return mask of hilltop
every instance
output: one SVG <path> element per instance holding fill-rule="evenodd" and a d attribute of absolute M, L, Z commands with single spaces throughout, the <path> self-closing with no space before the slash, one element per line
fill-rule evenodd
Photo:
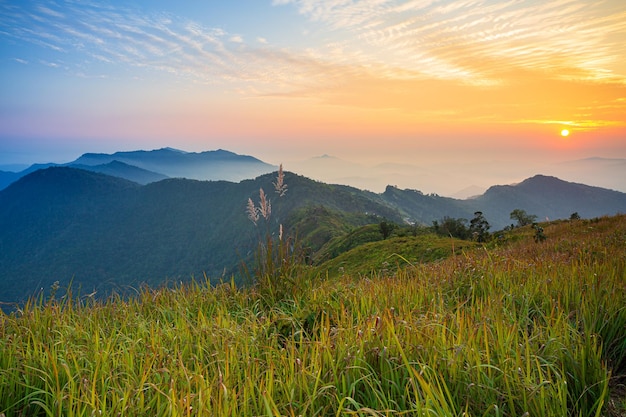
<path fill-rule="evenodd" d="M 0 192 L 0 301 L 7 303 L 21 301 L 58 281 L 63 285 L 72 282 L 86 292 L 106 296 L 112 292 L 131 293 L 143 285 L 159 286 L 166 282 L 188 281 L 208 276 L 215 284 L 234 275 L 240 277 L 240 264 L 253 258 L 258 234 L 265 231 L 277 235 L 280 224 L 309 248 L 309 259 L 317 266 L 353 248 L 336 242 L 368 224 L 376 228 L 382 222 L 425 229 L 445 216 L 470 220 L 476 211 L 483 211 L 494 232 L 512 223 L 509 214 L 513 209 L 523 209 L 540 219 L 568 218 L 574 211 L 584 219 L 626 211 L 626 194 L 562 181 L 553 177 L 536 176 L 514 186 L 493 186 L 483 196 L 468 200 L 459 200 L 390 187 L 381 195 L 346 186 L 325 184 L 291 173 L 285 175 L 290 188 L 284 199 L 270 194 L 273 205 L 272 221 L 257 228 L 246 217 L 246 201 L 250 198 L 257 202 L 260 189 L 273 190 L 274 173 L 239 182 L 167 179 L 143 185 L 124 179 L 74 167 L 51 167 L 28 174 Z M 359 242 L 374 242 L 383 236 L 377 232 L 376 238 Z M 411 249 L 412 242 L 401 243 Z M 421 253 L 417 258 L 430 259 Z M 412 250 L 421 251 L 419 244 Z"/>
<path fill-rule="evenodd" d="M 136 151 L 116 152 L 112 154 L 98 153 L 85 153 L 75 160 L 64 164 L 35 164 L 19 172 L 10 172 L 0 171 L 0 191 L 22 177 L 41 169 L 52 167 L 69 167 L 102 173 L 136 182 L 143 185 L 169 178 L 183 178 L 201 180 L 223 180 L 235 182 L 256 177 L 276 170 L 277 167 L 247 155 L 241 155 L 221 149 L 201 152 L 188 152 L 171 148 L 163 148 L 149 151 L 140 150 Z"/>

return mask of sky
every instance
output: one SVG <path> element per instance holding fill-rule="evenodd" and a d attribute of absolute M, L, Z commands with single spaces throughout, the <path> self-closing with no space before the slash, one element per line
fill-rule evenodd
<path fill-rule="evenodd" d="M 416 170 L 401 184 L 408 188 L 436 188 L 427 178 L 447 176 L 446 191 L 522 179 L 549 165 L 589 158 L 626 159 L 626 3 L 622 0 L 360 0 L 278 0 L 180 1 L 0 0 L 0 165 L 71 161 L 83 153 L 172 147 L 193 152 L 222 149 L 253 156 L 295 171 L 310 165 L 312 156 L 329 155 L 355 169 L 335 176 L 336 181 L 368 177 L 366 171 L 383 164 L 393 173 Z M 374 171 L 382 182 L 383 169 Z"/>

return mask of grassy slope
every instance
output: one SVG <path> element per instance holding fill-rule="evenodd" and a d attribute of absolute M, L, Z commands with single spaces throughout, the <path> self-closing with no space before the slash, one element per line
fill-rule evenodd
<path fill-rule="evenodd" d="M 467 250 L 440 262 L 414 265 L 391 276 L 380 274 L 362 280 L 353 275 L 325 280 L 301 278 L 303 290 L 279 302 L 269 303 L 253 290 L 238 290 L 227 284 L 211 289 L 199 284 L 174 289 L 146 290 L 134 300 L 92 304 L 88 297 L 61 300 L 27 305 L 21 313 L 0 317 L 0 413 L 7 416 L 38 415 L 92 416 L 195 415 L 365 415 L 513 416 L 626 415 L 623 387 L 626 370 L 626 216 L 596 220 L 544 224 L 547 241 L 536 245 L 530 228 L 513 231 L 487 249 Z"/>
<path fill-rule="evenodd" d="M 431 262 L 449 257 L 452 253 L 475 245 L 471 242 L 458 239 L 440 237 L 433 234 L 427 234 L 418 236 L 393 237 L 388 239 L 362 244 L 322 264 L 316 269 L 323 274 L 327 272 L 330 277 L 345 275 L 352 275 L 357 276 L 361 275 L 378 274 L 387 275 L 395 273 L 397 269 L 418 263 Z M 379 225 L 373 225 L 370 229 Z"/>

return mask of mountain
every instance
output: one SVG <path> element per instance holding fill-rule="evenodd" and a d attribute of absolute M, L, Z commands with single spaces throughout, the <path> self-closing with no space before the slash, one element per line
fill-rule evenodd
<path fill-rule="evenodd" d="M 383 163 L 372 165 L 356 164 L 348 160 L 326 155 L 285 164 L 289 166 L 297 166 L 300 174 L 325 182 L 344 184 L 382 193 L 389 184 L 402 188 L 418 189 L 425 193 L 435 193 L 439 195 L 461 199 L 472 198 L 483 193 L 493 184 L 508 184 L 528 178 L 538 173 L 557 177 L 564 180 L 626 192 L 626 183 L 622 179 L 626 172 L 626 159 L 595 157 L 556 163 L 539 159 L 525 160 L 499 160 L 495 159 L 477 160 L 473 158 L 466 160 L 431 160 L 417 154 L 413 160 L 408 159 L 403 163 Z"/>
<path fill-rule="evenodd" d="M 51 167 L 27 175 L 0 192 L 0 303 L 21 300 L 42 288 L 47 290 L 55 280 L 66 286 L 71 280 L 85 292 L 97 291 L 104 295 L 113 290 L 124 293 L 143 284 L 159 285 L 167 281 L 187 280 L 194 276 L 201 279 L 205 273 L 216 281 L 236 271 L 241 260 L 250 258 L 260 233 L 277 231 L 279 223 L 287 221 L 289 214 L 305 207 L 323 206 L 335 211 L 386 218 L 401 222 L 401 218 L 377 196 L 350 187 L 322 184 L 294 174 L 286 174 L 289 191 L 281 200 L 271 195 L 273 211 L 271 224 L 255 226 L 248 220 L 245 210 L 248 197 L 258 201 L 260 187 L 271 192 L 276 177 L 268 175 L 240 182 L 169 179 L 141 186 L 133 182 L 90 171 L 68 167 Z"/>
<path fill-rule="evenodd" d="M 129 180 L 137 183 L 143 185 L 153 182 L 156 182 L 168 178 L 168 176 L 155 172 L 144 169 L 115 160 L 108 163 L 97 165 L 87 165 L 75 163 L 72 163 L 67 166 L 105 174 Z"/>
<path fill-rule="evenodd" d="M 10 184 L 14 182 L 20 178 L 20 176 L 17 172 L 5 171 L 0 171 L 0 190 L 5 188 Z"/>
<path fill-rule="evenodd" d="M 502 185 L 490 187 L 483 195 L 469 201 L 475 209 L 483 211 L 488 220 L 499 227 L 512 222 L 509 215 L 512 210 L 519 208 L 537 216 L 540 221 L 550 219 L 569 218 L 572 213 L 577 212 L 582 218 L 589 218 L 620 213 L 626 213 L 626 193 L 575 183 L 564 181 L 552 176 L 537 175 L 515 185 Z"/>
<path fill-rule="evenodd" d="M 472 199 L 462 200 L 439 196 L 434 194 L 427 195 L 415 190 L 403 190 L 389 186 L 382 195 L 387 202 L 401 213 L 407 221 L 429 224 L 446 216 L 457 218 L 471 219 L 475 211 L 481 211 L 489 222 L 492 231 L 501 229 L 511 224 L 510 213 L 516 209 L 521 209 L 532 215 L 536 215 L 539 220 L 568 218 L 576 211 L 582 218 L 590 218 L 626 212 L 626 193 L 575 183 L 567 182 L 551 176 L 537 175 L 515 185 L 498 185 L 490 187 L 485 193 Z"/>
<path fill-rule="evenodd" d="M 484 188 L 474 185 L 467 187 L 452 194 L 450 197 L 457 199 L 465 199 L 474 198 L 482 194 L 486 191 Z"/>
<path fill-rule="evenodd" d="M 38 170 L 47 168 L 53 166 L 57 166 L 59 164 L 49 163 L 47 164 L 34 164 L 27 168 L 23 170 L 18 172 L 14 172 L 0 171 L 0 190 L 5 188 L 22 177 Z"/>
<path fill-rule="evenodd" d="M 204 180 L 218 180 L 237 181 L 254 178 L 260 175 L 273 171 L 277 168 L 250 156 L 237 154 L 223 150 L 209 151 L 198 153 L 187 152 L 171 148 L 163 148 L 157 150 L 145 151 L 117 152 L 113 154 L 89 153 L 84 154 L 73 162 L 62 164 L 35 164 L 19 172 L 0 171 L 0 191 L 22 177 L 40 169 L 55 166 L 69 166 L 106 174 L 136 182 L 143 185 L 171 177 Z"/>
<path fill-rule="evenodd" d="M 473 209 L 467 202 L 447 197 L 442 197 L 435 194 L 424 194 L 418 190 L 404 189 L 400 189 L 394 186 L 388 186 L 382 195 L 385 201 L 401 213 L 406 221 L 413 223 L 431 224 L 433 220 L 438 220 L 445 216 L 460 218 L 470 218 L 473 213 Z"/>
<path fill-rule="evenodd" d="M 157 150 L 145 151 L 117 152 L 113 154 L 86 153 L 72 163 L 90 166 L 106 164 L 117 161 L 151 171 L 159 173 L 168 177 L 204 180 L 217 180 L 238 181 L 251 178 L 274 171 L 276 167 L 261 161 L 251 156 L 237 154 L 223 150 L 207 151 L 198 153 L 186 152 L 170 148 L 163 148 Z"/>
<path fill-rule="evenodd" d="M 0 303 L 22 300 L 42 289 L 48 289 L 57 280 L 65 287 L 71 281 L 85 293 L 95 291 L 105 296 L 112 290 L 125 294 L 144 284 L 155 285 L 207 275 L 215 282 L 236 272 L 242 260 L 251 260 L 260 235 L 277 232 L 281 223 L 292 236 L 296 234 L 316 252 L 333 238 L 366 224 L 377 224 L 383 221 L 429 225 L 445 216 L 470 219 L 475 211 L 482 211 L 495 232 L 511 223 L 509 215 L 512 210 L 521 209 L 542 219 L 568 218 L 574 211 L 583 217 L 593 217 L 626 212 L 626 194 L 538 175 L 515 185 L 492 186 L 482 196 L 469 200 L 460 200 L 388 186 L 384 193 L 378 194 L 347 186 L 322 183 L 296 174 L 286 173 L 287 194 L 280 198 L 274 193 L 275 172 L 239 182 L 168 179 L 144 185 L 96 172 L 70 167 L 49 167 L 26 175 L 0 192 Z M 272 216 L 269 223 L 260 222 L 256 228 L 246 216 L 246 203 L 250 197 L 258 205 L 260 188 L 267 192 L 272 204 Z"/>

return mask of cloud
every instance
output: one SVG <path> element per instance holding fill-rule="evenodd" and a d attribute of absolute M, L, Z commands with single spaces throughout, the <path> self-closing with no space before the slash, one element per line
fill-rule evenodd
<path fill-rule="evenodd" d="M 342 33 L 351 41 L 350 49 L 370 50 L 370 59 L 430 77 L 458 79 L 482 84 L 489 80 L 498 81 L 498 73 L 516 68 L 543 70 L 560 77 L 600 81 L 607 80 L 626 82 L 626 68 L 620 58 L 626 55 L 626 13 L 619 1 L 595 2 L 584 2 L 577 0 L 555 0 L 538 3 L 528 0 L 493 1 L 477 0 L 462 0 L 451 2 L 428 0 L 397 1 L 387 0 L 364 0 L 357 2 L 338 0 L 293 0 L 273 3 L 277 5 L 291 4 L 311 20 L 325 23 L 329 29 Z"/>
<path fill-rule="evenodd" d="M 435 0 L 273 0 L 274 7 L 293 7 L 304 19 L 326 28 L 313 30 L 303 24 L 310 47 L 304 49 L 296 45 L 278 47 L 269 43 L 262 32 L 249 38 L 169 13 L 147 13 L 141 10 L 87 2 L 48 3 L 31 9 L 27 5 L 0 3 L 0 32 L 14 43 L 28 43 L 52 52 L 45 60 L 33 61 L 45 65 L 62 62 L 60 67 L 81 76 L 103 76 L 103 72 L 120 65 L 139 71 L 150 69 L 201 84 L 217 84 L 249 97 L 298 97 L 336 106 L 385 110 L 400 109 L 418 120 L 455 117 L 468 121 L 499 117 L 511 120 L 538 120 L 540 111 L 548 112 L 547 103 L 576 111 L 582 121 L 592 118 L 588 115 L 607 101 L 612 103 L 611 114 L 625 109 L 626 103 L 610 101 L 623 94 L 626 83 L 626 15 L 619 1 L 583 2 L 576 0 L 555 0 L 538 3 L 530 0 L 461 0 L 450 2 Z M 586 110 L 575 91 L 588 90 L 604 83 L 601 97 Z M 500 104 L 480 105 L 485 96 Z M 545 120 L 555 120 L 563 115 L 551 114 Z M 511 116 L 516 106 L 524 115 Z M 541 98 L 531 96 L 530 90 L 540 92 Z"/>
<path fill-rule="evenodd" d="M 220 28 L 208 27 L 192 20 L 168 14 L 142 13 L 131 9 L 119 8 L 89 2 L 85 3 L 65 3 L 63 7 L 52 3 L 31 9 L 27 6 L 0 4 L 4 17 L 0 17 L 0 31 L 7 34 L 15 42 L 26 42 L 59 54 L 75 73 L 84 75 L 92 70 L 94 74 L 101 74 L 103 65 L 128 65 L 138 70 L 149 68 L 202 83 L 246 83 L 264 94 L 272 91 L 277 93 L 296 88 L 304 88 L 322 79 L 318 74 L 322 64 L 308 54 L 269 47 L 267 40 L 259 35 L 253 44 L 248 44 L 241 35 L 227 32 Z"/>
<path fill-rule="evenodd" d="M 171 73 L 182 73 L 198 77 L 198 81 L 221 78 L 264 81 L 269 73 L 285 75 L 284 82 L 293 83 L 294 78 L 309 79 L 311 66 L 336 66 L 335 73 L 351 66 L 381 70 L 379 76 L 395 79 L 424 77 L 457 80 L 479 86 L 497 85 L 505 81 L 501 75 L 519 68 L 543 71 L 555 77 L 577 80 L 626 82 L 626 66 L 621 58 L 626 55 L 626 12 L 614 1 L 586 4 L 577 0 L 554 0 L 541 3 L 527 0 L 492 1 L 470 0 L 443 2 L 432 0 L 364 0 L 357 2 L 342 0 L 273 0 L 273 6 L 292 6 L 310 20 L 323 23 L 343 41 L 339 44 L 318 45 L 314 51 L 256 49 L 239 35 L 167 14 L 146 14 L 133 10 L 91 3 L 66 3 L 64 7 L 52 3 L 29 10 L 20 6 L 3 5 L 5 18 L 0 21 L 0 28 L 14 38 L 60 52 L 70 53 L 78 51 L 98 62 L 120 62 L 141 67 L 156 67 Z M 241 59 L 245 58 L 260 66 L 258 72 Z M 264 37 L 256 36 L 256 44 L 268 45 Z"/>

